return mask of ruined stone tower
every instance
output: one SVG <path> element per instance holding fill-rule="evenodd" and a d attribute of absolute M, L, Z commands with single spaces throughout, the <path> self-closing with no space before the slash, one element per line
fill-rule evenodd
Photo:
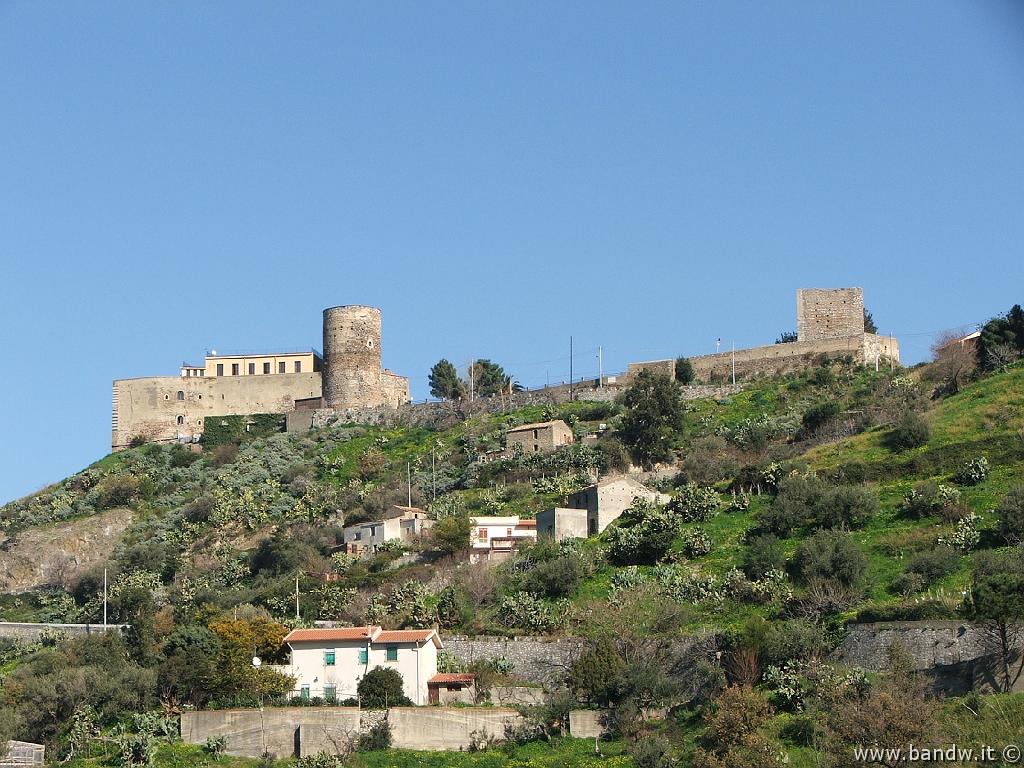
<path fill-rule="evenodd" d="M 815 341 L 827 339 L 838 339 L 864 335 L 864 310 L 863 289 L 858 287 L 838 289 L 797 289 L 797 325 L 798 341 Z"/>
<path fill-rule="evenodd" d="M 325 309 L 323 313 L 323 365 L 322 380 L 323 406 L 329 408 L 375 407 L 383 403 L 381 356 L 381 312 L 378 308 L 359 305 L 347 305 Z"/>

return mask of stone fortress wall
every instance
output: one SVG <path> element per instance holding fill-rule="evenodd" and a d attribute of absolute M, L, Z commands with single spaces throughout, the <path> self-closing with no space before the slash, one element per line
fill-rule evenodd
<path fill-rule="evenodd" d="M 722 352 L 689 358 L 698 382 L 722 382 L 731 380 L 734 362 L 737 379 L 793 372 L 813 366 L 824 356 L 831 358 L 851 357 L 856 363 L 865 365 L 899 363 L 900 357 L 899 345 L 895 337 L 865 333 L 863 291 L 860 287 L 839 289 L 797 289 L 797 341 Z M 649 370 L 674 377 L 674 360 L 657 360 L 630 364 L 625 378 L 627 383 L 641 371 Z"/>
<path fill-rule="evenodd" d="M 205 417 L 295 412 L 297 401 L 328 401 L 336 408 L 395 408 L 409 401 L 408 379 L 381 368 L 381 312 L 378 308 L 355 305 L 327 308 L 323 316 L 324 355 L 322 371 L 260 375 L 212 375 L 211 365 L 206 365 L 206 375 L 161 376 L 114 380 L 112 395 L 112 451 L 128 447 L 132 440 L 194 442 L 202 435 Z"/>

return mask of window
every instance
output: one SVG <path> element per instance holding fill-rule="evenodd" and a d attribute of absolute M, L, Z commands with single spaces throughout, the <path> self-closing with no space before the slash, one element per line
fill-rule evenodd
<path fill-rule="evenodd" d="M 186 398 L 183 391 L 179 390 L 178 392 L 177 390 L 177 400 L 182 401 Z"/>
<path fill-rule="evenodd" d="M 538 438 L 539 431 L 536 429 L 533 430 L 533 431 L 533 437 L 536 441 Z"/>
<path fill-rule="evenodd" d="M 181 426 L 184 422 L 184 418 L 182 415 L 178 415 L 180 416 L 177 416 L 177 424 Z"/>
<path fill-rule="evenodd" d="M 336 653 L 335 649 L 327 649 L 324 653 L 324 662 L 325 666 L 334 666 L 336 659 Z"/>
<path fill-rule="evenodd" d="M 300 696 L 304 701 L 308 701 L 310 698 L 310 688 L 307 684 L 306 686 L 301 686 L 300 691 Z"/>
<path fill-rule="evenodd" d="M 359 649 L 358 663 L 362 665 L 368 665 L 368 649 L 366 648 Z"/>
<path fill-rule="evenodd" d="M 588 523 L 588 533 L 592 536 L 597 534 L 597 521 L 593 518 L 589 518 Z"/>
<path fill-rule="evenodd" d="M 239 364 L 236 363 L 231 365 L 231 376 L 235 376 L 239 375 Z"/>
<path fill-rule="evenodd" d="M 487 529 L 482 527 L 478 529 L 478 541 L 487 541 Z"/>
<path fill-rule="evenodd" d="M 248 366 L 248 374 L 251 375 L 255 375 L 255 363 L 249 363 Z"/>
<path fill-rule="evenodd" d="M 298 373 L 301 372 L 301 361 L 297 360 L 294 363 L 294 372 Z"/>
<path fill-rule="evenodd" d="M 270 374 L 271 372 L 271 363 L 267 362 L 263 362 L 263 373 L 266 374 Z"/>
<path fill-rule="evenodd" d="M 217 375 L 219 376 L 223 376 L 224 374 L 224 365 L 222 364 L 217 364 L 216 367 Z"/>
<path fill-rule="evenodd" d="M 283 360 L 278 363 L 278 373 L 282 373 L 282 374 L 286 372 L 286 364 Z"/>
<path fill-rule="evenodd" d="M 507 537 L 511 537 L 513 534 L 513 530 L 512 528 L 508 528 L 506 529 L 507 533 L 506 532 Z"/>
<path fill-rule="evenodd" d="M 397 645 L 386 645 L 386 661 L 398 661 L 398 649 Z"/>
<path fill-rule="evenodd" d="M 336 687 L 333 685 L 324 685 L 324 699 L 329 702 L 336 702 L 337 698 L 336 691 Z"/>

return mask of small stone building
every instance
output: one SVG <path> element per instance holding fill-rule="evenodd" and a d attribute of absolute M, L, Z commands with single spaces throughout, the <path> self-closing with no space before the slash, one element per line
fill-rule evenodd
<path fill-rule="evenodd" d="M 510 453 L 516 445 L 520 445 L 525 454 L 552 451 L 564 445 L 572 444 L 575 438 L 571 428 L 561 419 L 508 428 L 506 439 L 507 448 Z"/>
<path fill-rule="evenodd" d="M 612 477 L 582 489 L 570 495 L 566 506 L 573 510 L 587 510 L 587 535 L 592 536 L 600 533 L 632 505 L 634 499 L 639 497 L 661 504 L 667 504 L 670 499 L 668 495 L 654 491 L 629 477 Z M 566 522 L 561 526 L 565 529 L 570 526 L 571 515 L 562 515 Z M 559 526 L 556 521 L 555 526 L 556 536 Z M 556 509 L 555 519 L 559 516 Z"/>
<path fill-rule="evenodd" d="M 470 673 L 439 673 L 428 679 L 428 703 L 444 705 L 459 703 L 472 705 L 475 701 L 475 675 Z"/>
<path fill-rule="evenodd" d="M 348 554 L 359 555 L 367 551 L 372 551 L 380 545 L 388 541 L 399 541 L 405 544 L 411 543 L 433 525 L 433 521 L 428 519 L 428 513 L 421 508 L 394 505 L 385 514 L 382 520 L 364 522 L 345 527 L 343 531 L 343 543 Z"/>

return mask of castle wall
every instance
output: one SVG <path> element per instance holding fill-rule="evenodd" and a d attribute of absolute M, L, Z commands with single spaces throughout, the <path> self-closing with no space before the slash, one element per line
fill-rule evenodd
<path fill-rule="evenodd" d="M 381 310 L 368 306 L 353 305 L 327 308 L 323 312 L 324 407 L 371 407 L 384 403 L 381 362 Z"/>
<path fill-rule="evenodd" d="M 877 358 L 879 364 L 898 363 L 900 358 L 899 346 L 896 338 L 867 334 L 841 338 L 825 338 L 812 341 L 801 341 L 735 350 L 735 365 L 737 379 L 800 371 L 816 364 L 821 355 L 835 358 L 850 356 L 859 364 L 874 364 Z M 734 354 L 731 350 L 715 354 L 689 358 L 698 382 L 731 381 Z M 630 364 L 625 378 L 629 381 L 644 369 L 674 377 L 674 360 L 658 360 Z"/>
<path fill-rule="evenodd" d="M 797 289 L 797 333 L 799 342 L 852 337 L 864 334 L 864 304 L 862 288 L 845 288 L 841 289 Z"/>
<path fill-rule="evenodd" d="M 381 384 L 382 404 L 386 406 L 396 408 L 406 403 L 410 402 L 409 378 L 398 375 L 388 370 L 384 370 L 381 374 Z"/>
<path fill-rule="evenodd" d="M 203 434 L 203 417 L 263 413 L 285 413 L 293 410 L 296 399 L 321 397 L 321 372 L 279 374 L 264 376 L 189 377 L 167 376 L 115 380 L 113 385 L 112 448 L 116 450 L 127 446 L 134 436 L 142 436 L 148 441 L 190 439 Z"/>

